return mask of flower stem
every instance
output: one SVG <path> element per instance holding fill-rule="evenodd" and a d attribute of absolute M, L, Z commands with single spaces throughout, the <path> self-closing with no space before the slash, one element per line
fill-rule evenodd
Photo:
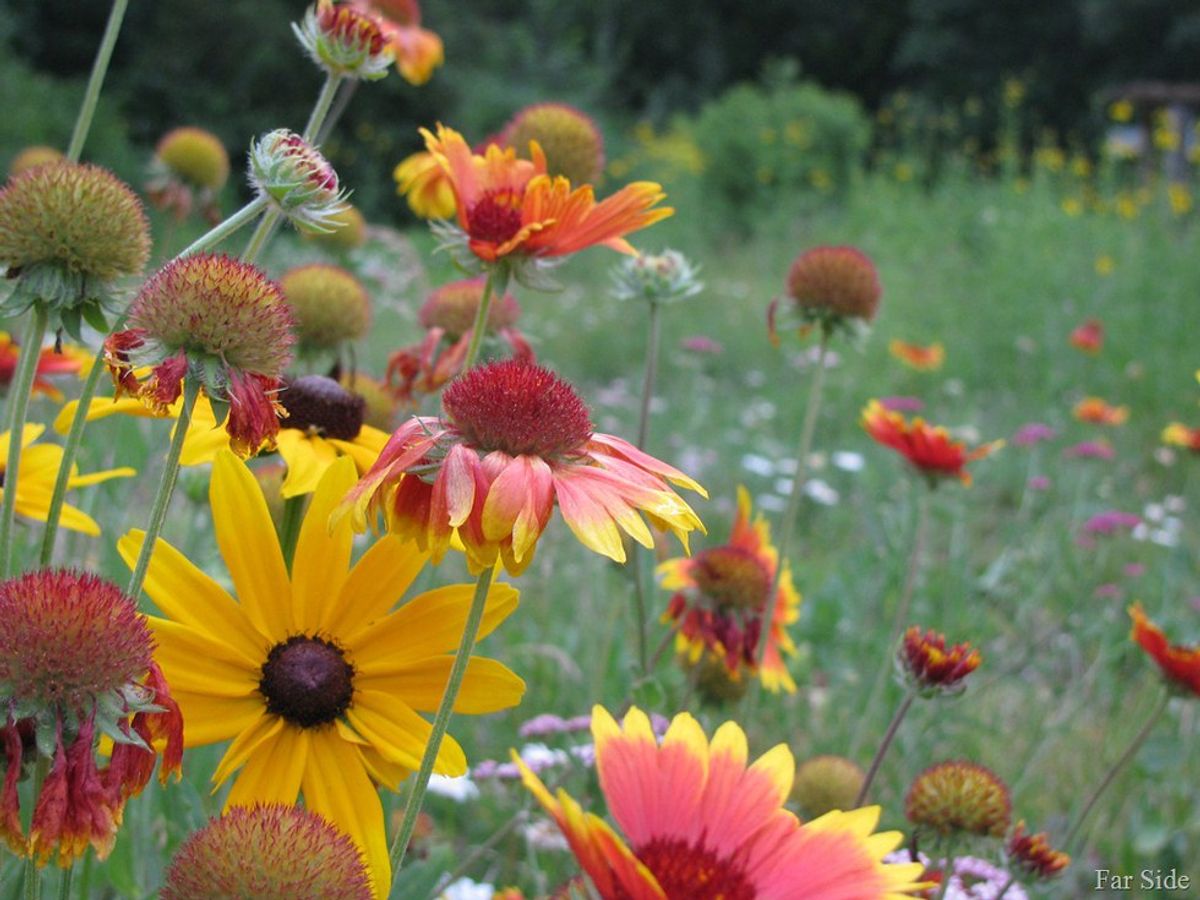
<path fill-rule="evenodd" d="M 315 103 L 303 133 L 304 140 L 310 144 L 315 143 L 337 95 L 343 76 L 329 72 Z"/>
<path fill-rule="evenodd" d="M 63 870 L 60 881 L 58 896 L 59 900 L 69 900 L 70 896 L 73 875 L 74 873 L 74 863 Z"/>
<path fill-rule="evenodd" d="M 1169 691 L 1164 691 L 1161 700 L 1121 756 L 1112 766 L 1088 798 L 1063 842 L 1063 849 L 1075 856 L 1074 843 L 1080 833 L 1082 827 L 1095 805 L 1120 772 L 1137 754 L 1168 705 L 1171 695 Z"/>
<path fill-rule="evenodd" d="M 452 666 L 412 788 L 407 801 L 401 826 L 391 846 L 390 855 L 393 873 L 400 869 L 413 833 L 430 777 L 451 717 L 479 631 L 495 568 L 493 564 L 479 573 L 472 601 Z"/>
<path fill-rule="evenodd" d="M 936 896 L 935 900 L 944 900 L 948 890 L 950 882 L 955 874 L 954 863 L 955 860 L 954 855 L 955 845 L 953 839 L 949 839 L 946 845 L 946 853 L 943 861 L 942 874 L 942 882 L 939 890 Z"/>
<path fill-rule="evenodd" d="M 256 197 L 236 212 L 221 222 L 176 255 L 176 260 L 201 252 L 217 244 L 253 220 L 267 205 L 266 197 Z"/>
<path fill-rule="evenodd" d="M 359 81 L 354 79 L 343 79 L 333 106 L 315 137 L 315 143 L 318 147 L 323 144 L 347 108 L 356 91 Z"/>
<path fill-rule="evenodd" d="M 280 545 L 286 567 L 291 571 L 303 519 L 307 498 L 305 494 L 286 499 L 284 505 L 283 516 L 280 528 Z"/>
<path fill-rule="evenodd" d="M 274 208 L 269 208 L 260 220 L 241 255 L 242 260 L 248 263 L 254 263 L 266 245 L 282 217 L 282 213 Z"/>
<path fill-rule="evenodd" d="M 76 120 L 66 155 L 71 162 L 78 162 L 91 126 L 101 90 L 129 0 L 114 0 L 100 44 L 98 48 L 81 107 Z"/>
<path fill-rule="evenodd" d="M 808 459 L 810 454 L 821 403 L 830 334 L 828 329 L 822 329 L 816 363 L 816 370 L 811 381 L 805 415 L 802 425 L 790 495 L 781 521 L 780 536 L 777 547 L 778 561 L 770 589 L 767 595 L 767 606 L 763 612 L 763 623 L 755 656 L 761 666 L 769 641 L 774 604 L 784 566 L 787 560 L 806 480 Z"/>
<path fill-rule="evenodd" d="M 507 288 L 509 273 L 508 266 L 502 263 L 489 268 L 483 291 L 472 328 L 471 339 L 460 371 L 465 372 L 474 365 L 478 357 L 487 324 L 491 302 L 495 295 L 503 296 Z"/>
<path fill-rule="evenodd" d="M 1016 876 L 1011 874 L 1007 880 L 995 896 L 994 900 L 1001 900 L 1016 881 Z"/>
<path fill-rule="evenodd" d="M 152 507 L 147 530 L 126 593 L 136 601 L 140 594 L 146 575 L 153 550 L 165 519 L 180 467 L 179 461 L 200 387 L 199 380 L 190 377 L 184 379 L 182 404 L 168 451 L 158 489 Z"/>
<path fill-rule="evenodd" d="M 23 889 L 23 900 L 40 900 L 41 894 L 41 869 L 37 864 L 32 853 L 25 861 Z M 31 809 L 35 810 L 45 780 L 49 771 L 49 758 L 39 755 L 36 760 L 31 778 Z"/>
<path fill-rule="evenodd" d="M 883 760 L 903 720 L 914 702 L 916 695 L 913 691 L 909 690 L 895 713 L 875 754 L 853 806 L 857 808 L 862 806 L 868 795 L 871 786 L 881 766 Z"/>
<path fill-rule="evenodd" d="M 7 578 L 11 573 L 14 537 L 13 531 L 23 431 L 27 416 L 28 407 L 49 315 L 47 306 L 40 301 L 33 304 L 30 320 L 20 348 L 18 367 L 10 387 L 7 427 L 9 438 L 7 461 L 4 469 L 3 496 L 0 506 L 0 577 Z"/>

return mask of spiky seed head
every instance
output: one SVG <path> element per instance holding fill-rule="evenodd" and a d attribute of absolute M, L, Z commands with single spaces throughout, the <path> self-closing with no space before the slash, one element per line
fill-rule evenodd
<path fill-rule="evenodd" d="M 451 282 L 436 289 L 431 293 L 420 309 L 418 315 L 421 325 L 426 328 L 441 327 L 450 340 L 455 341 L 472 328 L 482 299 L 486 279 L 480 277 Z M 514 297 L 507 293 L 501 297 L 492 297 L 488 310 L 487 333 L 494 333 L 515 324 L 521 314 L 520 306 Z"/>
<path fill-rule="evenodd" d="M 11 179 L 26 171 L 46 164 L 59 162 L 65 159 L 63 153 L 57 149 L 49 146 L 36 145 L 25 148 L 16 154 L 9 163 L 8 174 Z"/>
<path fill-rule="evenodd" d="M 603 137 L 595 122 L 580 110 L 563 103 L 543 103 L 528 106 L 517 112 L 501 133 L 501 144 L 515 148 L 519 156 L 530 159 L 530 141 L 536 141 L 546 154 L 548 174 L 565 176 L 573 186 L 596 183 L 603 171 L 605 159 Z"/>
<path fill-rule="evenodd" d="M 913 824 L 942 836 L 947 836 L 956 832 L 1002 839 L 1008 830 L 1011 813 L 1011 803 L 1008 789 L 1000 778 L 986 767 L 963 759 L 934 764 L 918 775 L 910 787 L 906 800 L 906 815 Z"/>
<path fill-rule="evenodd" d="M 798 803 L 806 818 L 816 818 L 832 810 L 849 810 L 855 808 L 855 802 L 865 780 L 865 772 L 858 764 L 847 758 L 835 755 L 819 755 L 805 761 L 798 766 L 792 788 L 792 797 Z"/>
<path fill-rule="evenodd" d="M 197 127 L 186 126 L 174 129 L 163 136 L 156 147 L 154 163 L 161 166 L 181 181 L 195 188 L 218 191 L 225 185 L 230 172 L 230 160 L 223 144 L 213 133 Z"/>
<path fill-rule="evenodd" d="M 853 247 L 841 246 L 820 246 L 801 253 L 793 262 L 787 278 L 787 293 L 803 313 L 817 319 L 835 318 L 871 321 L 877 313 L 882 290 L 876 267 L 865 254 Z"/>
<path fill-rule="evenodd" d="M 280 278 L 280 285 L 295 319 L 300 348 L 319 351 L 335 349 L 345 342 L 357 340 L 365 336 L 371 324 L 371 304 L 365 288 L 351 273 L 340 267 L 327 264 L 308 264 L 291 269 Z"/>

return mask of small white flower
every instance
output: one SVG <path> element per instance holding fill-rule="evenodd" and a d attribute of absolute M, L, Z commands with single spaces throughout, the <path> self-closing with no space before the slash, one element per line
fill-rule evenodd
<path fill-rule="evenodd" d="M 487 883 L 478 883 L 467 877 L 462 877 L 448 885 L 439 896 L 439 900 L 491 900 L 495 892 L 495 887 Z"/>
<path fill-rule="evenodd" d="M 775 474 L 775 465 L 773 461 L 760 455 L 748 453 L 742 456 L 741 461 L 741 467 L 754 474 L 764 477 L 769 477 Z"/>
<path fill-rule="evenodd" d="M 446 797 L 460 803 L 475 799 L 479 796 L 478 788 L 468 775 L 452 777 L 436 774 L 432 774 L 428 784 L 428 791 L 439 796 Z"/>
<path fill-rule="evenodd" d="M 832 464 L 837 468 L 849 472 L 859 472 L 865 467 L 865 457 L 860 453 L 852 451 L 835 451 L 832 455 Z"/>

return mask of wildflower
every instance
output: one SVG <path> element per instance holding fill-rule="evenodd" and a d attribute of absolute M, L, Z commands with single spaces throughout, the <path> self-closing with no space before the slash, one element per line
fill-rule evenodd
<path fill-rule="evenodd" d="M 680 339 L 680 348 L 693 353 L 711 355 L 719 355 L 725 351 L 722 343 L 704 335 L 691 335 Z"/>
<path fill-rule="evenodd" d="M 60 403 L 64 396 L 47 377 L 62 374 L 82 374 L 84 367 L 90 365 L 92 355 L 75 346 L 65 345 L 61 349 L 54 347 L 45 347 L 40 349 L 33 385 L 33 392 L 43 394 Z M 0 330 L 0 386 L 7 388 L 14 378 L 21 349 L 8 333 Z"/>
<path fill-rule="evenodd" d="M 1089 396 L 1078 402 L 1073 409 L 1073 414 L 1078 421 L 1109 426 L 1120 426 L 1127 421 L 1129 413 L 1128 407 L 1111 405 L 1101 398 Z"/>
<path fill-rule="evenodd" d="M 9 164 L 7 176 L 11 179 L 29 170 L 48 164 L 61 162 L 65 160 L 64 154 L 56 148 L 39 145 L 35 145 L 24 148 L 13 157 Z"/>
<path fill-rule="evenodd" d="M 1093 535 L 1110 535 L 1122 530 L 1132 530 L 1142 523 L 1141 517 L 1135 514 L 1112 510 L 1093 515 L 1083 523 L 1083 533 Z"/>
<path fill-rule="evenodd" d="M 250 184 L 257 194 L 302 232 L 328 232 L 334 230 L 346 206 L 336 173 L 320 152 L 298 135 L 285 129 L 279 129 L 268 133 L 252 144 L 249 152 Z"/>
<path fill-rule="evenodd" d="M 1106 254 L 1096 258 L 1094 265 L 1095 273 L 1102 277 L 1108 277 L 1112 275 L 1115 270 L 1116 266 L 1115 260 L 1110 256 Z"/>
<path fill-rule="evenodd" d="M 1094 440 L 1081 442 L 1064 449 L 1064 456 L 1069 458 L 1111 460 L 1115 458 L 1115 452 L 1111 445 L 1105 440 Z"/>
<path fill-rule="evenodd" d="M 919 774 L 910 787 L 906 800 L 906 815 L 913 824 L 942 836 L 960 832 L 982 836 L 1003 837 L 1008 830 L 1011 807 L 1008 789 L 992 771 L 983 766 L 966 761 L 958 760 L 935 764 Z"/>
<path fill-rule="evenodd" d="M 444 62 L 444 48 L 440 37 L 433 32 L 421 27 L 421 14 L 417 0 L 350 0 L 349 5 L 375 17 L 394 57 L 397 69 L 403 78 L 411 84 L 418 86 L 427 82 L 435 69 Z"/>
<path fill-rule="evenodd" d="M 790 796 L 796 801 L 807 818 L 815 818 L 835 810 L 852 809 L 856 807 L 856 800 L 865 779 L 866 774 L 858 764 L 844 757 L 833 755 L 820 755 L 807 760 L 797 768 Z"/>
<path fill-rule="evenodd" d="M 187 744 L 195 746 L 234 739 L 213 775 L 218 785 L 237 773 L 225 809 L 260 801 L 292 803 L 301 792 L 306 806 L 349 835 L 366 858 L 375 896 L 386 896 L 390 875 L 382 809 L 375 784 L 392 789 L 419 764 L 432 726 L 419 713 L 437 708 L 475 587 L 455 584 L 415 596 L 396 611 L 390 611 L 421 571 L 427 557 L 393 536 L 380 539 L 351 567 L 352 533 L 347 523 L 329 526 L 331 509 L 353 484 L 355 470 L 349 460 L 335 461 L 320 482 L 303 522 L 290 578 L 263 495 L 248 467 L 224 451 L 215 459 L 210 493 L 216 538 L 237 594 L 237 600 L 163 540 L 155 544 L 145 588 L 165 617 L 148 620 L 159 647 L 159 659 L 188 722 Z M 524 688 L 521 680 L 498 662 L 475 657 L 468 668 L 457 709 L 481 714 L 516 704 Z M 517 605 L 517 591 L 497 582 L 489 592 L 480 635 L 489 634 Z M 466 773 L 466 761 L 460 746 L 447 736 L 437 757 L 436 772 L 454 775 Z M 130 566 L 140 550 L 145 534 L 135 530 L 122 538 L 117 549 Z"/>
<path fill-rule="evenodd" d="M 343 344 L 364 338 L 371 326 L 371 303 L 365 288 L 351 273 L 338 266 L 317 263 L 293 267 L 281 277 L 279 285 L 294 317 L 300 354 L 338 350 Z"/>
<path fill-rule="evenodd" d="M 1132 102 L 1126 99 L 1122 99 L 1112 102 L 1108 109 L 1109 117 L 1114 121 L 1120 123 L 1127 123 L 1132 121 L 1135 112 Z"/>
<path fill-rule="evenodd" d="M 846 246 L 820 246 L 803 252 L 794 260 L 788 273 L 786 294 L 791 303 L 786 312 L 798 318 L 802 328 L 817 323 L 825 330 L 858 322 L 869 323 L 877 313 L 882 289 L 877 271 L 868 256 L 855 248 Z M 779 303 L 777 299 L 772 301 L 768 313 L 769 331 L 773 342 L 777 341 L 776 324 Z"/>
<path fill-rule="evenodd" d="M 591 184 L 598 181 L 604 169 L 605 158 L 603 137 L 595 122 L 580 110 L 563 103 L 539 103 L 524 108 L 517 112 L 500 133 L 499 142 L 502 146 L 514 148 L 519 158 L 530 159 L 529 146 L 535 141 L 545 154 L 546 170 L 549 175 L 565 177 L 571 184 Z"/>
<path fill-rule="evenodd" d="M 180 222 L 187 217 L 197 200 L 205 218 L 213 225 L 220 221 L 220 212 L 216 202 L 217 195 L 228 179 L 230 168 L 228 155 L 221 141 L 212 133 L 196 127 L 181 127 L 170 131 L 160 139 L 150 166 L 150 176 L 145 188 L 152 205 L 171 214 Z"/>
<path fill-rule="evenodd" d="M 982 659 L 979 651 L 966 642 L 947 647 L 945 636 L 932 630 L 923 632 L 918 626 L 912 626 L 906 632 L 897 656 L 899 665 L 907 681 L 918 691 L 929 694 L 944 694 L 961 692 L 965 687 L 965 680 L 979 665 Z"/>
<path fill-rule="evenodd" d="M 594 245 L 603 245 L 623 253 L 636 254 L 623 235 L 645 228 L 673 214 L 672 208 L 652 208 L 665 197 L 657 183 L 634 182 L 597 204 L 590 184 L 574 188 L 566 178 L 547 176 L 546 158 L 536 143 L 531 147 L 532 161 L 517 158 L 514 150 L 489 145 L 483 155 L 474 155 L 460 134 L 439 124 L 436 136 L 422 129 L 428 149 L 448 176 L 455 198 L 459 231 L 447 238 L 469 253 L 459 253 L 459 261 L 468 264 L 471 256 L 484 265 L 507 261 L 526 262 L 572 254 Z M 531 278 L 528 266 L 517 266 L 518 278 Z"/>
<path fill-rule="evenodd" d="M 1058 876 L 1069 866 L 1071 859 L 1068 854 L 1053 849 L 1045 832 L 1028 834 L 1025 829 L 1025 821 L 1018 822 L 1008 842 L 1007 849 L 1007 857 L 1013 865 L 1038 878 L 1049 879 Z"/>
<path fill-rule="evenodd" d="M 281 376 L 290 359 L 292 317 L 280 289 L 257 268 L 222 255 L 200 254 L 169 263 L 145 283 L 130 308 L 129 329 L 111 335 L 104 346 L 118 395 L 127 392 L 142 399 L 151 408 L 162 413 L 180 397 L 185 376 L 199 381 L 213 405 L 229 405 L 226 426 L 234 450 L 243 456 L 251 455 L 264 445 L 273 446 L 281 410 L 273 395 L 282 386 Z M 135 369 L 144 366 L 154 367 L 144 382 Z"/>
<path fill-rule="evenodd" d="M 656 897 L 678 900 L 702 896 L 743 897 L 789 896 L 804 887 L 831 896 L 899 899 L 920 889 L 920 864 L 883 864 L 881 857 L 901 841 L 899 832 L 872 834 L 879 817 L 879 807 L 831 813 L 803 824 L 781 806 L 790 791 L 794 768 L 791 752 L 781 743 L 747 767 L 747 736 L 733 721 L 723 724 L 710 740 L 690 714 L 677 714 L 660 747 L 644 713 L 632 708 L 621 726 L 600 706 L 592 714 L 599 781 L 613 819 L 624 833 L 624 840 L 598 816 L 586 812 L 561 789 L 553 796 L 537 776 L 521 763 L 523 782 L 558 825 L 601 898 Z"/>
<path fill-rule="evenodd" d="M 622 260 L 613 269 L 614 290 L 612 295 L 621 300 L 640 298 L 654 303 L 678 301 L 693 296 L 703 290 L 704 284 L 697 279 L 698 268 L 682 254 L 673 250 L 666 250 L 659 254 L 642 254 Z"/>
<path fill-rule="evenodd" d="M 1070 344 L 1081 351 L 1094 355 L 1101 350 L 1105 335 L 1104 325 L 1097 318 L 1089 318 L 1071 332 L 1069 339 Z"/>
<path fill-rule="evenodd" d="M 747 489 L 738 487 L 738 510 L 728 543 L 703 550 L 693 557 L 668 560 L 657 567 L 663 588 L 675 592 L 662 620 L 678 624 L 675 649 L 695 664 L 707 650 L 723 662 L 730 677 L 740 681 L 742 669 L 759 678 L 769 690 L 795 692 L 795 686 L 784 661 L 784 654 L 795 655 L 795 646 L 786 629 L 799 618 L 801 596 L 793 585 L 789 563 L 784 559 L 781 573 L 778 549 L 771 543 L 769 524 L 761 514 L 751 523 L 751 502 Z M 769 632 L 760 665 L 757 652 L 764 621 L 769 615 Z"/>
<path fill-rule="evenodd" d="M 879 399 L 879 403 L 887 410 L 895 412 L 918 412 L 922 410 L 925 404 L 920 398 L 907 396 L 886 396 Z"/>
<path fill-rule="evenodd" d="M 391 532 L 414 539 L 440 562 L 456 532 L 474 572 L 495 564 L 498 555 L 509 573 L 520 574 L 532 560 L 537 541 L 548 524 L 556 501 L 568 526 L 583 545 L 620 563 L 626 560 L 621 531 L 649 549 L 654 541 L 638 510 L 644 511 L 656 527 L 673 532 L 686 547 L 688 532 L 704 528 L 695 513 L 668 485 L 668 481 L 704 495 L 704 490 L 690 478 L 617 437 L 593 432 L 587 408 L 569 385 L 549 371 L 522 360 L 508 360 L 475 367 L 456 379 L 443 393 L 444 417 L 414 417 L 396 430 L 373 467 L 348 496 L 340 512 L 352 512 L 356 530 L 365 530 L 369 512 L 384 511 Z"/>
<path fill-rule="evenodd" d="M 1052 440 L 1057 436 L 1057 432 L 1051 427 L 1042 423 L 1032 422 L 1024 425 L 1017 431 L 1012 440 L 1013 444 L 1020 447 L 1030 447 L 1044 441 Z"/>
<path fill-rule="evenodd" d="M 301 24 L 292 24 L 293 31 L 309 57 L 330 76 L 368 80 L 377 80 L 385 77 L 395 58 L 394 48 L 384 32 L 382 22 L 374 15 L 353 4 L 335 4 L 330 0 L 318 0 L 307 12 Z"/>
<path fill-rule="evenodd" d="M 1191 428 L 1181 423 L 1173 422 L 1163 430 L 1161 439 L 1165 444 L 1184 448 L 1200 454 L 1200 428 Z"/>
<path fill-rule="evenodd" d="M 22 452 L 16 480 L 15 510 L 18 515 L 42 522 L 47 522 L 51 495 L 62 463 L 63 449 L 56 445 L 35 443 L 45 430 L 45 426 L 38 424 L 26 424 L 22 432 Z M 60 524 L 64 528 L 95 536 L 100 535 L 100 527 L 94 519 L 79 509 L 65 503 L 62 508 Z M 131 477 L 137 472 L 127 466 L 80 475 L 74 465 L 66 488 L 71 489 L 99 483 L 115 478 Z M 5 470 L 11 433 L 3 431 L 0 435 L 0 496 L 3 496 Z"/>
<path fill-rule="evenodd" d="M 368 874 L 354 842 L 320 814 L 291 805 L 271 803 L 235 807 L 191 835 L 177 851 L 166 874 L 161 900 L 201 900 L 205 898 L 287 897 L 299 900 L 369 900 L 372 896 Z"/>
<path fill-rule="evenodd" d="M 957 478 L 968 486 L 971 482 L 971 475 L 966 469 L 967 464 L 987 456 L 1003 445 L 1003 441 L 994 441 L 968 451 L 964 443 L 952 440 L 944 427 L 928 426 L 921 417 L 908 422 L 902 414 L 886 409 L 878 400 L 871 400 L 863 411 L 861 420 L 864 428 L 874 440 L 897 451 L 933 485 L 946 478 Z"/>
<path fill-rule="evenodd" d="M 995 900 L 1003 895 L 1003 900 L 1030 900 L 1027 892 L 1018 884 L 1014 882 L 1009 872 L 982 858 L 971 856 L 957 856 L 952 860 L 941 859 L 933 860 L 923 853 L 913 853 L 911 849 L 906 848 L 883 857 L 885 862 L 919 862 L 925 869 L 922 879 L 935 885 L 924 895 L 929 899 L 936 896 L 937 888 L 948 875 L 949 881 L 943 900 Z"/>
<path fill-rule="evenodd" d="M 35 302 L 45 303 L 70 334 L 78 339 L 83 317 L 100 326 L 104 325 L 102 310 L 110 304 L 112 284 L 123 277 L 141 274 L 150 252 L 149 226 L 141 202 L 128 187 L 108 170 L 89 164 L 57 163 L 26 170 L 0 188 L 0 266 L 6 267 L 8 277 L 20 277 L 16 287 L 0 306 L 0 316 L 17 316 Z"/>
<path fill-rule="evenodd" d="M 1051 481 L 1049 477 L 1042 475 L 1038 475 L 1030 478 L 1027 483 L 1029 489 L 1035 491 L 1047 491 L 1051 486 Z"/>
<path fill-rule="evenodd" d="M 429 151 L 422 151 L 410 155 L 400 162 L 393 171 L 393 177 L 397 184 L 397 194 L 405 196 L 411 211 L 422 219 L 447 219 L 454 215 L 456 207 L 454 191 L 448 174 Z"/>
<path fill-rule="evenodd" d="M 484 278 L 474 278 L 449 283 L 435 290 L 424 303 L 418 313 L 419 321 L 428 331 L 420 343 L 396 351 L 389 359 L 387 377 L 401 403 L 414 406 L 421 395 L 434 393 L 460 373 L 471 340 L 474 322 L 485 287 Z M 490 301 L 485 334 L 500 337 L 516 357 L 533 363 L 533 352 L 515 324 L 520 314 L 520 307 L 512 295 L 507 293 Z"/>
<path fill-rule="evenodd" d="M 1180 645 L 1170 644 L 1162 630 L 1147 618 L 1141 603 L 1136 603 L 1128 609 L 1133 622 L 1131 637 L 1158 665 L 1167 681 L 1176 689 L 1200 697 L 1200 645 Z"/>
<path fill-rule="evenodd" d="M 3 739 L 7 770 L 0 798 L 0 834 L 18 854 L 34 856 L 44 866 L 56 852 L 59 865 L 67 868 L 91 845 L 101 860 L 111 851 L 127 798 L 139 794 L 148 781 L 160 751 L 163 757 L 160 780 L 179 773 L 182 751 L 182 724 L 177 706 L 152 656 L 153 644 L 146 622 L 132 599 L 111 583 L 86 573 L 70 570 L 40 570 L 0 583 L 0 697 L 5 713 Z M 35 799 L 28 836 L 21 829 L 17 781 L 29 753 L 50 756 L 49 771 Z M 95 741 L 102 732 L 116 742 L 106 767 L 97 767 Z"/>
<path fill-rule="evenodd" d="M 940 341 L 927 346 L 922 346 L 905 342 L 894 338 L 889 343 L 889 353 L 910 368 L 919 371 L 936 371 L 942 367 L 945 355 L 943 346 Z"/>

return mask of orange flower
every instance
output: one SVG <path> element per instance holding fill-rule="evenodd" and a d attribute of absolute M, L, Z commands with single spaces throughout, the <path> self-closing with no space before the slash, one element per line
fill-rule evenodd
<path fill-rule="evenodd" d="M 434 70 L 444 62 L 444 48 L 442 40 L 436 33 L 420 27 L 421 15 L 419 6 L 415 0 L 349 0 L 349 5 L 372 16 L 386 40 L 394 56 L 397 69 L 404 79 L 414 85 L 425 84 L 430 78 Z"/>
<path fill-rule="evenodd" d="M 945 355 L 943 344 L 939 342 L 924 346 L 908 343 L 894 338 L 889 344 L 889 351 L 892 356 L 911 368 L 918 371 L 935 371 L 942 367 Z"/>
<path fill-rule="evenodd" d="M 1175 422 L 1167 426 L 1162 433 L 1161 439 L 1165 444 L 1178 446 L 1200 454 L 1200 428 L 1191 428 L 1181 423 Z"/>
<path fill-rule="evenodd" d="M 725 722 L 709 740 L 698 722 L 687 712 L 676 716 L 659 746 L 647 715 L 634 707 L 619 725 L 601 706 L 593 709 L 592 726 L 599 779 L 611 816 L 625 835 L 624 841 L 606 822 L 583 808 L 561 789 L 554 796 L 514 752 L 524 783 L 555 821 L 602 900 L 690 900 L 701 897 L 741 898 L 834 897 L 862 900 L 900 900 L 928 886 L 917 881 L 923 868 L 919 863 L 889 864 L 881 859 L 903 840 L 899 832 L 873 833 L 881 814 L 877 805 L 847 812 L 834 811 L 803 824 L 782 806 L 789 793 L 795 769 L 792 753 L 781 743 L 748 766 L 747 736 L 735 722 Z"/>
<path fill-rule="evenodd" d="M 1071 858 L 1067 853 L 1055 850 L 1051 846 L 1047 835 L 1043 832 L 1028 834 L 1024 820 L 1018 822 L 1008 842 L 1007 849 L 1007 856 L 1012 863 L 1029 874 L 1042 879 L 1049 879 L 1058 876 L 1070 864 Z"/>
<path fill-rule="evenodd" d="M 738 513 L 728 543 L 699 552 L 694 557 L 668 560 L 658 567 L 664 589 L 676 591 L 662 620 L 680 623 L 675 647 L 695 664 L 705 652 L 714 652 L 733 680 L 740 680 L 744 666 L 752 676 L 758 675 L 768 690 L 794 692 L 796 688 L 783 659 L 783 654 L 795 655 L 795 646 L 785 629 L 799 618 L 800 595 L 793 585 L 790 569 L 786 561 L 771 606 L 770 629 L 760 671 L 756 655 L 769 591 L 777 579 L 778 551 L 771 543 L 769 523 L 760 515 L 751 525 L 751 501 L 745 487 L 738 487 Z"/>
<path fill-rule="evenodd" d="M 1168 681 L 1177 687 L 1196 696 L 1200 696 L 1200 645 L 1187 646 L 1170 644 L 1162 631 L 1147 618 L 1141 603 L 1136 603 L 1128 609 L 1133 622 L 1131 637 L 1159 666 Z"/>
<path fill-rule="evenodd" d="M 412 212 L 420 218 L 429 219 L 447 219 L 455 213 L 455 198 L 448 176 L 430 152 L 422 151 L 410 155 L 400 162 L 393 171 L 393 177 L 397 184 L 397 193 L 405 197 Z"/>
<path fill-rule="evenodd" d="M 1074 407 L 1073 412 L 1076 419 L 1082 422 L 1112 426 L 1119 426 L 1125 423 L 1128 418 L 1129 410 L 1127 406 L 1114 406 L 1100 398 L 1091 396 L 1083 399 Z"/>
<path fill-rule="evenodd" d="M 1094 355 L 1101 350 L 1105 335 L 1104 325 L 1097 319 L 1089 318 L 1071 332 L 1069 339 L 1070 344 L 1081 351 Z"/>
<path fill-rule="evenodd" d="M 898 660 L 901 668 L 915 688 L 926 693 L 949 693 L 959 691 L 965 687 L 964 680 L 981 664 L 981 653 L 966 642 L 947 647 L 945 636 L 932 630 L 924 632 L 917 626 L 912 626 L 906 632 L 898 654 Z"/>
<path fill-rule="evenodd" d="M 900 413 L 886 409 L 878 400 L 871 400 L 863 411 L 861 421 L 865 429 L 874 440 L 897 451 L 933 483 L 942 478 L 954 477 L 966 484 L 971 484 L 971 474 L 965 470 L 967 463 L 983 458 L 1003 446 L 1003 441 L 993 441 L 969 451 L 964 443 L 952 440 L 944 427 L 928 425 L 922 418 L 915 418 L 910 422 Z"/>
<path fill-rule="evenodd" d="M 352 511 L 355 529 L 366 530 L 369 512 L 384 511 L 391 532 L 413 540 L 440 562 L 456 533 L 465 548 L 471 571 L 478 572 L 502 559 L 508 573 L 519 575 L 532 560 L 537 542 L 549 522 L 556 502 L 573 534 L 587 547 L 622 564 L 626 558 L 621 531 L 649 549 L 654 541 L 639 512 L 644 512 L 656 527 L 673 532 L 686 547 L 689 532 L 704 527 L 694 512 L 671 488 L 668 482 L 708 495 L 689 477 L 615 436 L 594 433 L 586 407 L 568 383 L 526 360 L 514 359 L 473 367 L 449 386 L 443 394 L 444 417 L 413 417 L 395 432 L 372 467 L 341 504 L 339 515 Z"/>
<path fill-rule="evenodd" d="M 436 136 L 422 128 L 428 149 L 449 177 L 456 201 L 458 222 L 471 252 L 485 263 L 494 263 L 510 256 L 551 257 L 568 255 L 598 244 L 624 253 L 637 253 L 623 237 L 674 214 L 672 208 L 651 208 L 666 196 L 658 183 L 634 182 L 597 204 L 590 184 L 573 189 L 566 178 L 546 175 L 546 159 L 536 142 L 531 142 L 532 161 L 517 158 L 515 150 L 489 145 L 482 156 L 475 155 L 459 133 L 439 125 Z"/>
<path fill-rule="evenodd" d="M 63 401 L 63 395 L 55 385 L 48 381 L 46 376 L 65 374 L 82 374 L 84 367 L 90 364 L 91 354 L 84 352 L 71 345 L 63 345 L 61 352 L 53 347 L 41 348 L 33 385 L 33 393 L 42 393 L 56 402 Z M 10 385 L 14 376 L 20 351 L 19 345 L 11 339 L 9 333 L 0 331 L 0 386 L 6 387 Z"/>

